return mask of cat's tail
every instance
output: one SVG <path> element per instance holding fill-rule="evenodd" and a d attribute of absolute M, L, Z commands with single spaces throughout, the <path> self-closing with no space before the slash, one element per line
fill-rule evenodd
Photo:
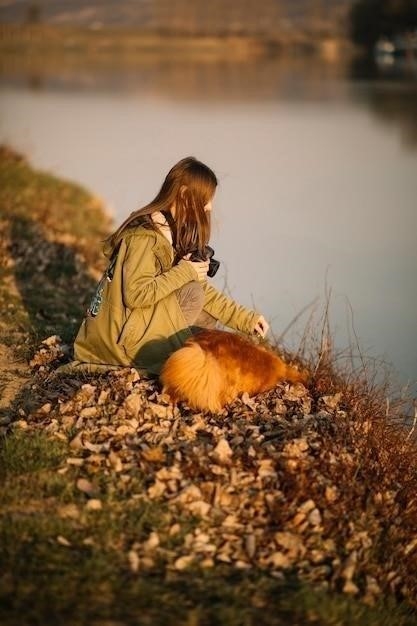
<path fill-rule="evenodd" d="M 221 396 L 222 392 L 222 379 L 218 364 L 214 356 L 202 348 L 198 343 L 191 341 L 170 355 L 163 367 L 160 378 L 165 392 L 169 395 L 174 402 L 184 400 L 193 409 L 201 410 L 218 411 L 222 408 Z"/>

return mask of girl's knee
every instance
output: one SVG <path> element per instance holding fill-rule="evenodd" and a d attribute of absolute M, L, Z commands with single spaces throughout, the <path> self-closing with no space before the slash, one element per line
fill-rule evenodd
<path fill-rule="evenodd" d="M 177 291 L 177 298 L 181 309 L 188 324 L 193 324 L 203 309 L 205 297 L 204 290 L 202 284 L 197 281 L 191 281 L 178 290 Z"/>

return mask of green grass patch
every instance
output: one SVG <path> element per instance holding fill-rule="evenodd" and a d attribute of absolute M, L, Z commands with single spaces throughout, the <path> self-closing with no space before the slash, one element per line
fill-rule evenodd
<path fill-rule="evenodd" d="M 60 179 L 52 175 L 33 169 L 25 160 L 9 150 L 3 148 L 0 154 L 0 164 L 1 214 L 11 217 L 10 212 L 13 208 L 13 216 L 40 223 L 58 233 L 84 241 L 95 239 L 95 252 L 97 248 L 97 243 L 103 236 L 105 229 L 109 224 L 109 220 L 104 214 L 101 202 L 80 186 L 74 183 Z"/>
<path fill-rule="evenodd" d="M 0 338 L 3 343 L 16 346 L 19 356 L 27 358 L 38 343 L 51 334 L 60 334 L 64 341 L 69 342 L 73 339 L 95 285 L 97 273 L 104 266 L 99 243 L 103 240 L 110 228 L 110 221 L 103 211 L 102 203 L 78 185 L 57 178 L 49 174 L 35 170 L 21 157 L 8 148 L 0 147 L 0 222 L 2 234 L 2 243 L 0 247 L 1 264 L 0 301 L 4 315 Z"/>
<path fill-rule="evenodd" d="M 41 470 L 57 468 L 62 463 L 66 456 L 67 452 L 67 445 L 63 442 L 51 440 L 48 436 L 40 431 L 31 431 L 29 434 L 18 430 L 6 436 L 3 436 L 0 446 L 0 478 L 4 480 L 14 475 L 29 474 Z"/>
<path fill-rule="evenodd" d="M 36 586 L 32 575 L 22 572 L 11 593 L 1 599 L 0 617 L 4 625 L 13 624 L 12 615 L 20 618 L 19 623 L 40 626 L 46 623 L 63 624 L 101 624 L 106 620 L 119 624 L 167 626 L 302 626 L 306 624 L 328 626 L 411 626 L 415 624 L 412 614 L 383 602 L 376 607 L 368 607 L 345 597 L 311 590 L 295 581 L 276 581 L 265 575 L 240 573 L 223 566 L 222 571 L 166 575 L 158 571 L 133 576 L 118 560 L 96 550 L 62 547 L 53 565 L 50 558 L 47 569 L 41 562 L 36 569 Z"/>

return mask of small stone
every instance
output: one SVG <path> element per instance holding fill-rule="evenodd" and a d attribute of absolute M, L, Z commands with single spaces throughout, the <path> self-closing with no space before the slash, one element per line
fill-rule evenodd
<path fill-rule="evenodd" d="M 78 490 L 88 495 L 92 495 L 95 491 L 95 489 L 92 483 L 88 480 L 84 478 L 80 478 L 79 480 L 78 478 L 76 485 Z"/>
<path fill-rule="evenodd" d="M 140 395 L 135 393 L 133 393 L 126 397 L 124 402 L 124 406 L 128 415 L 136 418 L 139 414 L 140 410 L 142 407 L 143 403 L 142 399 Z"/>
<path fill-rule="evenodd" d="M 81 466 L 84 464 L 84 460 L 82 458 L 74 457 L 69 457 L 66 459 L 66 463 L 69 465 L 76 466 Z"/>
<path fill-rule="evenodd" d="M 145 556 L 141 558 L 141 567 L 144 569 L 148 569 L 148 570 L 153 568 L 155 564 L 154 559 L 148 556 Z"/>
<path fill-rule="evenodd" d="M 308 499 L 310 500 L 305 501 L 298 507 L 298 511 L 302 513 L 307 514 L 311 511 L 316 507 L 315 503 L 312 499 Z"/>
<path fill-rule="evenodd" d="M 85 506 L 86 510 L 91 511 L 97 511 L 102 509 L 102 504 L 101 500 L 92 498 L 94 499 L 92 499 L 88 500 Z"/>
<path fill-rule="evenodd" d="M 62 426 L 64 430 L 71 430 L 73 427 L 76 421 L 76 419 L 74 415 L 64 415 L 64 416 L 61 421 Z"/>
<path fill-rule="evenodd" d="M 165 452 L 161 446 L 156 446 L 142 451 L 142 456 L 147 462 L 154 463 L 160 463 L 165 461 Z"/>
<path fill-rule="evenodd" d="M 137 573 L 139 569 L 140 564 L 140 560 L 138 555 L 136 551 L 131 549 L 128 553 L 128 558 L 130 569 L 133 573 Z"/>
<path fill-rule="evenodd" d="M 177 559 L 174 563 L 174 566 L 176 570 L 181 571 L 189 567 L 193 561 L 194 557 L 190 555 L 185 555 L 187 556 L 182 556 Z"/>
<path fill-rule="evenodd" d="M 284 456 L 292 458 L 296 458 L 303 457 L 308 449 L 309 445 L 306 438 L 299 438 L 289 442 L 284 446 L 283 452 Z"/>
<path fill-rule="evenodd" d="M 78 519 L 80 515 L 80 513 L 78 507 L 74 504 L 69 504 L 65 505 L 59 506 L 57 511 L 59 517 L 63 518 Z"/>
<path fill-rule="evenodd" d="M 111 450 L 108 457 L 114 471 L 117 473 L 121 472 L 123 469 L 123 465 L 119 455 L 112 450 Z"/>
<path fill-rule="evenodd" d="M 151 499 L 159 498 L 160 497 L 165 493 L 166 489 L 166 485 L 163 481 L 156 480 L 154 484 L 149 487 L 147 491 L 148 495 Z"/>
<path fill-rule="evenodd" d="M 311 562 L 316 565 L 321 563 L 325 560 L 326 556 L 325 552 L 324 552 L 320 550 L 316 550 L 312 549 L 310 553 L 310 557 L 309 557 Z"/>
<path fill-rule="evenodd" d="M 346 581 L 343 587 L 343 592 L 347 594 L 354 595 L 356 595 L 359 591 L 358 587 L 350 580 Z"/>
<path fill-rule="evenodd" d="M 250 409 L 255 410 L 256 406 L 256 403 L 254 399 L 249 397 L 249 394 L 246 392 L 244 392 L 241 397 L 241 399 L 242 403 L 249 407 Z"/>
<path fill-rule="evenodd" d="M 345 561 L 341 575 L 347 582 L 351 581 L 355 573 L 357 561 L 357 553 L 354 549 Z"/>
<path fill-rule="evenodd" d="M 42 341 L 42 344 L 44 344 L 48 346 L 54 346 L 61 343 L 62 341 L 61 337 L 57 335 L 53 335 L 49 337 Z"/>
<path fill-rule="evenodd" d="M 83 448 L 83 442 L 82 433 L 80 430 L 70 442 L 69 444 L 70 448 L 74 450 L 78 450 Z"/>
<path fill-rule="evenodd" d="M 110 390 L 108 389 L 104 389 L 100 391 L 99 396 L 97 400 L 97 404 L 100 406 L 105 404 L 110 394 Z"/>
<path fill-rule="evenodd" d="M 272 460 L 270 459 L 263 459 L 258 462 L 258 475 L 260 478 L 275 477 L 276 475 L 276 470 L 274 469 L 274 465 Z"/>
<path fill-rule="evenodd" d="M 333 395 L 328 395 L 321 398 L 326 407 L 327 408 L 333 410 L 338 406 L 340 402 L 342 397 L 342 393 L 340 392 Z"/>
<path fill-rule="evenodd" d="M 301 512 L 298 512 L 294 517 L 292 520 L 292 524 L 295 526 L 299 526 L 301 524 L 305 521 L 306 517 L 305 513 Z"/>
<path fill-rule="evenodd" d="M 256 550 L 256 538 L 254 534 L 251 534 L 246 536 L 245 541 L 245 550 L 249 558 L 251 559 L 255 556 Z"/>
<path fill-rule="evenodd" d="M 214 449 L 212 453 L 213 456 L 217 462 L 222 465 L 230 465 L 233 453 L 233 452 L 229 444 L 225 438 L 222 438 Z"/>
<path fill-rule="evenodd" d="M 221 552 L 216 554 L 216 560 L 222 562 L 227 563 L 231 563 L 231 559 L 229 555 L 226 553 Z"/>
<path fill-rule="evenodd" d="M 93 538 L 92 537 L 88 537 L 84 539 L 83 538 L 82 544 L 86 546 L 94 546 L 95 544 L 95 542 Z"/>
<path fill-rule="evenodd" d="M 71 545 L 71 543 L 64 537 L 60 535 L 58 536 L 57 536 L 56 540 L 58 544 L 63 546 L 66 547 L 70 547 Z"/>
<path fill-rule="evenodd" d="M 90 442 L 87 440 L 82 440 L 82 442 L 83 448 L 91 452 L 96 453 L 100 453 L 103 449 L 103 445 L 101 444 L 94 444 Z"/>
<path fill-rule="evenodd" d="M 200 517 L 207 517 L 208 514 L 211 508 L 210 504 L 202 500 L 198 500 L 200 501 L 195 501 L 190 503 L 188 506 L 189 511 L 194 515 L 196 515 Z"/>
<path fill-rule="evenodd" d="M 308 520 L 311 525 L 316 526 L 320 525 L 321 521 L 321 516 L 320 511 L 316 508 L 315 508 L 309 513 L 308 518 Z"/>
<path fill-rule="evenodd" d="M 404 554 L 407 555 L 411 553 L 416 547 L 417 549 L 417 537 L 415 537 L 412 541 L 407 544 L 407 545 L 404 549 Z"/>
<path fill-rule="evenodd" d="M 86 383 L 87 384 L 83 384 L 81 387 L 83 394 L 90 396 L 94 395 L 96 388 L 96 386 Z"/>
<path fill-rule="evenodd" d="M 179 523 L 176 523 L 172 525 L 169 531 L 169 535 L 171 536 L 175 536 L 176 535 L 181 531 L 181 527 Z"/>
<path fill-rule="evenodd" d="M 275 541 L 280 547 L 284 548 L 287 552 L 287 556 L 291 558 L 295 558 L 300 555 L 304 555 L 306 549 L 304 545 L 301 537 L 297 534 L 289 532 L 277 532 L 274 536 Z"/>
<path fill-rule="evenodd" d="M 280 552 L 276 552 L 272 554 L 271 554 L 268 559 L 268 564 L 271 565 L 276 568 L 285 568 L 289 567 L 290 563 L 289 559 L 284 553 Z"/>
<path fill-rule="evenodd" d="M 159 536 L 157 532 L 153 531 L 154 532 L 151 532 L 147 540 L 144 542 L 143 546 L 146 551 L 151 551 L 158 547 L 160 543 L 160 541 Z"/>
<path fill-rule="evenodd" d="M 338 495 L 338 491 L 337 487 L 333 486 L 327 486 L 325 490 L 325 496 L 326 500 L 330 503 L 334 502 L 337 499 Z"/>
<path fill-rule="evenodd" d="M 158 404 L 150 402 L 149 407 L 154 415 L 161 419 L 169 418 L 172 417 L 172 408 L 169 406 L 162 406 Z"/>
<path fill-rule="evenodd" d="M 90 407 L 86 407 L 81 410 L 79 414 L 81 418 L 88 418 L 95 417 L 97 414 L 97 408 L 94 406 Z"/>
<path fill-rule="evenodd" d="M 367 575 L 366 578 L 366 589 L 367 593 L 373 595 L 373 596 L 377 596 L 381 594 L 381 588 L 378 584 L 376 579 L 374 577 Z"/>

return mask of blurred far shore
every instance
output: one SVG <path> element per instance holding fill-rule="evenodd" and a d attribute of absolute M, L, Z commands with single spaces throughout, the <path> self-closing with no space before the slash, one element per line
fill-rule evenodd
<path fill-rule="evenodd" d="M 352 53 L 354 49 L 350 41 L 342 36 L 330 36 L 313 38 L 303 31 L 294 31 L 272 37 L 247 34 L 191 34 L 172 32 L 146 32 L 136 28 L 104 26 L 97 29 L 79 26 L 39 24 L 10 25 L 0 24 L 0 54 L 27 54 L 66 53 L 82 56 L 87 55 L 98 55 L 104 58 L 118 56 L 125 62 L 137 61 L 167 56 L 180 59 L 191 58 L 206 61 L 226 59 L 230 61 L 244 61 L 282 54 L 308 54 L 315 53 L 330 61 L 339 60 L 341 56 Z"/>
<path fill-rule="evenodd" d="M 154 57 L 193 58 L 200 60 L 214 60 L 245 61 L 278 54 L 307 54 L 316 53 L 328 60 L 339 60 L 340 56 L 353 51 L 349 34 L 349 23 L 352 0 L 327 1 L 323 0 L 246 0 L 234 1 L 212 0 L 209 4 L 203 0 L 187 1 L 150 0 L 116 2 L 112 0 L 89 3 L 78 0 L 28 2 L 24 0 L 6 0 L 0 3 L 0 53 L 42 54 L 63 52 L 79 55 L 122 56 L 124 61 L 136 61 Z"/>
<path fill-rule="evenodd" d="M 401 55 L 417 59 L 417 0 L 212 0 L 209 4 L 203 0 L 195 0 L 191 3 L 186 0 L 104 0 L 86 3 L 82 0 L 41 0 L 34 2 L 27 0 L 0 0 L 0 53 L 4 59 L 11 55 L 36 55 L 68 53 L 74 56 L 86 56 L 117 57 L 125 62 L 156 58 L 243 61 L 278 55 L 316 55 L 328 61 L 338 61 L 360 50 L 386 57 Z"/>

